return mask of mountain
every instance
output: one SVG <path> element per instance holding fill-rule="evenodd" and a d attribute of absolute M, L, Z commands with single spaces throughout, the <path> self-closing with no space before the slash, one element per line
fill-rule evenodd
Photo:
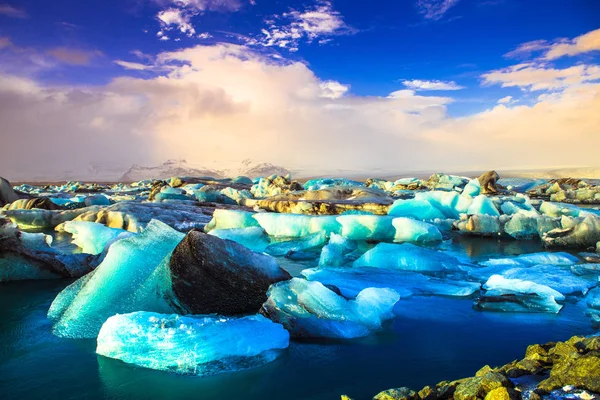
<path fill-rule="evenodd" d="M 222 171 L 200 167 L 200 168 L 190 166 L 186 160 L 169 160 L 160 165 L 151 167 L 133 165 L 120 179 L 120 181 L 127 182 L 134 182 L 147 179 L 167 179 L 176 176 L 193 176 L 197 177 L 204 176 L 208 176 L 216 178 L 221 178 L 226 177 Z"/>
<path fill-rule="evenodd" d="M 247 159 L 241 162 L 242 166 L 235 175 L 246 176 L 252 178 L 260 177 L 264 177 L 272 175 L 282 175 L 284 176 L 291 173 L 289 170 L 283 167 L 271 164 L 272 163 L 260 163 L 256 164 L 252 161 Z"/>

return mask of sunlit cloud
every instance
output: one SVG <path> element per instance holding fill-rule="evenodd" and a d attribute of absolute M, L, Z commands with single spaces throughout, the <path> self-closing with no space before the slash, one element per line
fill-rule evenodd
<path fill-rule="evenodd" d="M 597 29 L 571 39 L 556 39 L 552 41 L 542 40 L 537 40 L 524 43 L 520 45 L 514 50 L 506 54 L 505 57 L 510 58 L 527 58 L 537 53 L 541 53 L 541 58 L 547 60 L 555 60 L 562 57 L 569 56 L 574 56 L 600 50 L 600 29 Z"/>
<path fill-rule="evenodd" d="M 416 6 L 417 10 L 425 19 L 434 20 L 438 20 L 442 18 L 448 10 L 454 6 L 459 0 L 416 0 Z"/>
<path fill-rule="evenodd" d="M 64 63 L 72 65 L 89 65 L 94 58 L 101 57 L 102 55 L 101 51 L 93 50 L 92 51 L 62 47 L 58 47 L 48 51 L 48 54 L 54 58 Z"/>
<path fill-rule="evenodd" d="M 17 18 L 21 19 L 28 18 L 28 14 L 25 10 L 18 8 L 16 8 L 8 4 L 0 4 L 0 15 L 3 15 L 12 18 Z"/>

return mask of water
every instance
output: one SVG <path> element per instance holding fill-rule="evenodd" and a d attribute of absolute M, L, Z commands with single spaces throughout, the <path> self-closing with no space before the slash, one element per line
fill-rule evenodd
<path fill-rule="evenodd" d="M 95 355 L 95 340 L 74 340 L 57 338 L 51 334 L 51 324 L 45 316 L 53 297 L 70 282 L 64 280 L 0 283 L 0 398 L 5 399 L 127 399 L 137 400 L 162 398 L 177 399 L 290 399 L 339 399 L 340 394 L 347 394 L 356 399 L 369 399 L 382 390 L 394 387 L 407 386 L 418 389 L 426 385 L 472 375 L 485 364 L 501 365 L 523 356 L 528 344 L 566 339 L 575 334 L 589 334 L 593 332 L 589 320 L 575 303 L 567 303 L 559 315 L 531 314 L 484 313 L 472 310 L 472 300 L 435 297 L 415 297 L 400 301 L 396 308 L 397 318 L 378 335 L 349 342 L 293 342 L 281 358 L 265 366 L 251 370 L 206 377 L 180 376 L 140 368 Z M 538 242 L 527 242 L 467 239 L 457 240 L 445 246 L 447 250 L 477 258 L 500 254 L 517 254 L 540 250 Z M 313 262 L 290 262 L 287 266 L 295 274 Z"/>

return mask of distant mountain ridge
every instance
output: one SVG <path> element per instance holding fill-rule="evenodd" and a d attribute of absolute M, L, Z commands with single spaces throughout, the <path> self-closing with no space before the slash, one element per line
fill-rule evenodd
<path fill-rule="evenodd" d="M 240 176 L 246 176 L 253 178 L 265 176 L 269 176 L 274 174 L 281 175 L 286 175 L 291 172 L 283 167 L 268 163 L 255 163 L 250 160 L 243 160 L 240 167 L 226 170 L 215 169 L 204 167 L 192 166 L 182 159 L 179 160 L 171 159 L 157 166 L 142 166 L 135 164 L 126 172 L 123 174 L 119 180 L 125 182 L 133 182 L 148 179 L 167 179 L 176 176 L 192 176 L 196 177 L 207 176 L 220 179 L 221 178 Z"/>

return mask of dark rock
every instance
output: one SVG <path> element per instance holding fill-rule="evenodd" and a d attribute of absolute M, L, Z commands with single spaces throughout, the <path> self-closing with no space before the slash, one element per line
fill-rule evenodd
<path fill-rule="evenodd" d="M 30 199 L 20 199 L 13 202 L 7 207 L 11 210 L 29 210 L 33 209 L 56 210 L 63 210 L 66 209 L 54 203 L 48 198 L 34 198 Z"/>
<path fill-rule="evenodd" d="M 10 182 L 5 179 L 0 177 L 0 206 L 3 206 L 12 202 L 19 199 L 19 197 L 15 191 L 14 191 Z"/>
<path fill-rule="evenodd" d="M 150 193 L 148 197 L 149 202 L 150 201 L 154 201 L 157 194 L 160 193 L 163 187 L 168 186 L 167 182 L 162 180 L 158 180 L 153 182 Z"/>
<path fill-rule="evenodd" d="M 481 188 L 481 194 L 497 194 L 498 192 L 497 182 L 500 178 L 496 171 L 489 171 L 478 177 Z"/>
<path fill-rule="evenodd" d="M 292 278 L 286 271 L 280 268 L 272 257 L 254 252 L 235 242 L 218 238 L 214 236 L 205 234 L 197 230 L 191 230 L 173 252 L 170 262 L 173 290 L 178 299 L 189 312 L 195 314 L 210 314 L 233 315 L 257 313 L 267 298 L 266 292 L 271 284 Z"/>
<path fill-rule="evenodd" d="M 418 392 L 418 395 L 421 400 L 434 400 L 438 399 L 438 392 L 436 389 L 429 386 L 425 386 L 422 390 Z"/>

